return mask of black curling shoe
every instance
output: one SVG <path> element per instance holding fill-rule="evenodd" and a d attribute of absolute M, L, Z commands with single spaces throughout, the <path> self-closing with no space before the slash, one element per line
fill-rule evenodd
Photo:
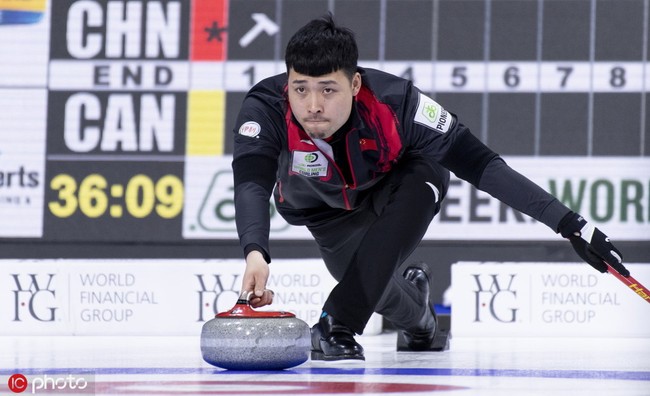
<path fill-rule="evenodd" d="M 321 317 L 318 323 L 312 327 L 311 332 L 312 349 L 311 356 L 311 360 L 322 360 L 329 361 L 349 359 L 365 360 L 363 347 L 354 340 L 354 332 L 328 314 L 327 316 Z"/>
<path fill-rule="evenodd" d="M 433 343 L 437 325 L 436 315 L 430 300 L 430 290 L 428 268 L 425 263 L 416 263 L 406 269 L 403 275 L 405 279 L 413 284 L 421 292 L 422 305 L 428 306 L 430 309 L 426 311 L 416 327 L 410 329 L 404 330 L 403 335 L 408 349 L 414 351 L 419 351 L 430 350 Z"/>

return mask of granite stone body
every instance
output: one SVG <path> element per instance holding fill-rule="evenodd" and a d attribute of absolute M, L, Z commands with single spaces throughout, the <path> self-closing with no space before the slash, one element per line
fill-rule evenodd
<path fill-rule="evenodd" d="M 254 311 L 248 304 L 247 300 L 240 300 L 231 311 L 218 314 L 215 318 L 208 321 L 202 326 L 201 343 L 201 348 L 203 359 L 214 366 L 232 370 L 278 370 L 293 367 L 303 363 L 308 359 L 311 346 L 309 326 L 303 321 L 295 317 L 292 313 L 280 311 L 274 312 Z"/>

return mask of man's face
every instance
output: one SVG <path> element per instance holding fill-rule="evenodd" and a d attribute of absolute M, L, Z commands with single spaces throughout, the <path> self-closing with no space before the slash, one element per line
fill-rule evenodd
<path fill-rule="evenodd" d="M 355 73 L 351 82 L 342 70 L 316 77 L 309 76 L 298 73 L 291 69 L 288 75 L 288 99 L 294 115 L 303 128 L 312 138 L 323 139 L 330 137 L 348 120 L 351 112 L 353 99 L 357 94 L 361 86 L 361 77 L 359 73 Z"/>

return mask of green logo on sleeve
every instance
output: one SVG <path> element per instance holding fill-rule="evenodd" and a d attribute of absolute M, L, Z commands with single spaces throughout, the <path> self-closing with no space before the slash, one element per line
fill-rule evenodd
<path fill-rule="evenodd" d="M 438 107 L 435 103 L 426 103 L 423 107 L 422 114 L 426 119 L 433 123 L 435 123 L 437 119 Z"/>

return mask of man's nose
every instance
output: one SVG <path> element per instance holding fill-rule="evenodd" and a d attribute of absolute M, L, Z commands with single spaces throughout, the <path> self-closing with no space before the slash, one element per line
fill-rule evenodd
<path fill-rule="evenodd" d="M 308 99 L 308 111 L 311 113 L 318 113 L 322 112 L 322 104 L 320 99 L 318 95 L 310 95 Z"/>

